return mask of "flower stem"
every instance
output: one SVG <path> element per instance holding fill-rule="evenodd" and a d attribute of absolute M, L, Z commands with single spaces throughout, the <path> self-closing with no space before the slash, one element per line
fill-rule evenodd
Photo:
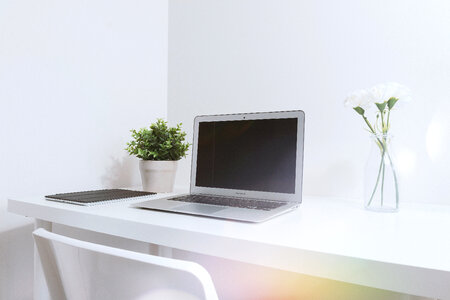
<path fill-rule="evenodd" d="M 383 134 L 386 133 L 385 130 L 384 113 L 384 111 L 381 111 L 381 130 Z"/>
<path fill-rule="evenodd" d="M 385 155 L 387 151 L 387 140 L 385 135 L 384 134 L 382 138 L 383 148 L 382 158 L 383 164 L 382 177 L 381 188 L 381 192 L 380 190 L 381 196 L 381 206 L 383 206 L 384 200 L 384 191 L 385 173 L 385 160 L 384 162 Z"/>
<path fill-rule="evenodd" d="M 389 129 L 390 117 L 390 111 L 389 109 L 388 113 L 386 127 L 386 134 Z"/>
<path fill-rule="evenodd" d="M 398 210 L 399 204 L 399 199 L 398 182 L 396 172 L 390 155 L 388 151 L 386 151 L 386 152 L 388 156 L 393 174 L 395 187 L 396 199 L 396 207 Z"/>
<path fill-rule="evenodd" d="M 375 194 L 376 190 L 378 186 L 381 173 L 383 165 L 384 165 L 384 155 L 382 155 L 382 158 L 380 162 L 380 165 L 377 178 L 376 183 L 367 206 L 370 206 L 371 203 Z"/>
<path fill-rule="evenodd" d="M 372 126 L 366 117 L 364 115 L 362 116 L 365 122 L 368 126 L 373 134 L 377 134 L 376 133 Z"/>
<path fill-rule="evenodd" d="M 383 152 L 382 159 L 382 175 L 381 188 L 380 192 L 381 196 L 381 207 L 383 206 L 384 202 L 384 190 L 385 174 L 385 165 L 384 158 L 384 154 Z"/>
<path fill-rule="evenodd" d="M 368 126 L 370 130 L 375 136 L 379 144 L 380 148 L 384 149 L 383 143 L 382 142 L 378 137 L 376 132 L 368 120 L 363 114 L 362 116 L 365 122 Z"/>
<path fill-rule="evenodd" d="M 362 116 L 365 122 L 369 128 L 371 132 L 375 135 L 377 142 L 381 152 L 381 159 L 378 173 L 376 183 L 368 203 L 367 202 L 367 206 L 370 206 L 379 184 L 380 178 L 381 176 L 382 178 L 380 194 L 381 192 L 381 206 L 383 206 L 384 200 L 384 192 L 385 170 L 385 154 L 387 154 L 390 162 L 391 167 L 393 171 L 396 193 L 396 206 L 398 209 L 398 186 L 396 173 L 394 169 L 392 161 L 388 151 L 387 150 L 387 141 L 384 135 L 387 133 L 388 129 L 390 115 L 390 111 L 388 111 L 387 121 L 385 125 L 384 120 L 384 116 L 382 111 L 381 114 L 381 129 L 383 134 L 383 138 L 381 139 L 378 137 L 376 132 L 366 117 L 363 114 Z"/>

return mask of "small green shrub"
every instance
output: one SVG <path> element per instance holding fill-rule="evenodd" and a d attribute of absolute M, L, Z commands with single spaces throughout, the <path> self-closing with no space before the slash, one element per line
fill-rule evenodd
<path fill-rule="evenodd" d="M 127 143 L 127 147 L 126 149 L 130 155 L 134 155 L 144 160 L 149 160 L 166 161 L 171 160 L 175 161 L 185 157 L 190 145 L 189 143 L 184 143 L 186 134 L 185 132 L 181 130 L 181 123 L 174 127 L 168 127 L 167 122 L 162 119 L 158 119 L 157 122 L 150 125 L 149 129 L 143 128 L 138 131 L 131 129 L 133 140 Z"/>

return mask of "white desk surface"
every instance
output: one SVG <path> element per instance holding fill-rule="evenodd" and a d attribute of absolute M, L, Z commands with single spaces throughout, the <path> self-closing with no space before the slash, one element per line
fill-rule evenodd
<path fill-rule="evenodd" d="M 450 300 L 450 206 L 443 206 L 419 204 L 404 204 L 398 213 L 375 213 L 364 210 L 360 204 L 342 199 L 305 197 L 299 209 L 260 224 L 245 223 L 132 208 L 128 205 L 143 200 L 130 200 L 120 203 L 86 207 L 47 201 L 43 197 L 11 198 L 8 203 L 10 212 L 60 224 L 161 245 L 299 273 L 416 295 Z"/>

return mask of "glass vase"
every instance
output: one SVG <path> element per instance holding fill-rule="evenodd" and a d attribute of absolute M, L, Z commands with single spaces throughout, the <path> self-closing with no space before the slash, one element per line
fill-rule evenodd
<path fill-rule="evenodd" d="M 365 208 L 369 210 L 381 212 L 397 212 L 399 208 L 399 197 L 398 180 L 395 167 L 394 158 L 391 148 L 392 136 L 387 134 L 373 134 L 371 137 L 371 149 L 365 172 Z"/>

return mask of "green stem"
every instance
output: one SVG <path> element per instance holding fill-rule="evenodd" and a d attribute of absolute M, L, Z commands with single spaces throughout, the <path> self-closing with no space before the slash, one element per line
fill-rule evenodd
<path fill-rule="evenodd" d="M 362 116 L 365 122 L 368 126 L 373 134 L 376 134 L 375 130 L 373 128 L 366 117 L 364 115 Z"/>
<path fill-rule="evenodd" d="M 389 129 L 390 117 L 390 111 L 389 109 L 388 113 L 386 127 L 386 134 Z"/>
<path fill-rule="evenodd" d="M 393 171 L 396 193 L 396 205 L 398 209 L 398 183 L 396 173 L 390 156 L 386 146 L 387 142 L 385 136 L 381 141 L 376 132 L 366 117 L 362 115 L 363 118 L 370 130 L 375 136 L 381 151 L 382 151 L 382 156 L 379 169 L 377 178 L 376 183 L 371 196 L 367 205 L 370 206 L 377 189 L 379 182 L 381 174 L 384 176 L 382 176 L 381 199 L 381 205 L 383 205 L 384 198 L 384 188 L 385 166 L 385 161 L 384 163 L 385 154 L 387 154 L 390 162 L 391 167 Z M 384 122 L 384 118 L 383 113 L 381 113 L 382 129 L 383 135 L 387 133 L 390 115 L 390 110 L 388 112 L 387 122 L 385 126 Z"/>
<path fill-rule="evenodd" d="M 384 200 L 384 192 L 385 166 L 384 158 L 387 151 L 387 142 L 386 137 L 384 134 L 382 138 L 383 147 L 383 151 L 382 155 L 383 165 L 381 189 L 380 194 L 381 192 L 381 206 L 383 206 Z"/>
<path fill-rule="evenodd" d="M 380 192 L 381 196 L 381 206 L 383 206 L 384 202 L 384 189 L 385 173 L 385 167 L 384 156 L 384 152 L 382 158 L 383 163 L 382 170 L 382 175 L 381 188 Z"/>
<path fill-rule="evenodd" d="M 396 207 L 398 210 L 399 204 L 399 199 L 398 182 L 396 172 L 389 152 L 386 148 L 386 153 L 387 153 L 390 164 L 393 174 L 395 186 L 396 200 Z M 390 123 L 390 115 L 391 109 L 388 110 L 387 123 L 387 128 L 386 133 L 389 129 Z"/>
<path fill-rule="evenodd" d="M 398 210 L 399 204 L 399 199 L 398 182 L 396 173 L 392 160 L 388 151 L 386 151 L 386 152 L 388 156 L 393 174 L 395 186 L 396 200 L 396 207 Z"/>
<path fill-rule="evenodd" d="M 375 194 L 376 190 L 378 186 L 381 173 L 383 165 L 384 165 L 384 155 L 382 155 L 382 158 L 380 162 L 380 165 L 377 178 L 376 183 L 367 206 L 370 206 L 371 203 Z"/>
<path fill-rule="evenodd" d="M 376 138 L 379 143 L 380 146 L 383 150 L 384 152 L 384 147 L 381 140 L 378 137 L 376 132 L 368 120 L 363 114 L 362 116 L 365 122 L 369 128 L 371 132 L 375 135 Z"/>

